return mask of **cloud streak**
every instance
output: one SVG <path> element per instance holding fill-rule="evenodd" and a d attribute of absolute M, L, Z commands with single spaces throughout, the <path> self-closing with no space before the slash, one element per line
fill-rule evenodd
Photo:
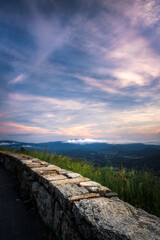
<path fill-rule="evenodd" d="M 25 74 L 21 74 L 19 75 L 9 83 L 14 84 L 16 84 L 22 82 L 23 82 L 26 77 L 26 75 Z"/>

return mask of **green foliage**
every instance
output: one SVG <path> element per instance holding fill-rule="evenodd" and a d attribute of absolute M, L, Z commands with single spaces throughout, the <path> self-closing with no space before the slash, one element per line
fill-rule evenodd
<path fill-rule="evenodd" d="M 87 177 L 94 181 L 98 182 L 105 186 L 110 188 L 112 191 L 117 192 L 120 198 L 121 199 L 133 205 L 133 206 L 141 208 L 151 213 L 160 217 L 160 178 L 155 175 L 154 176 L 154 172 L 145 169 L 140 171 L 136 171 L 135 169 L 129 170 L 123 167 L 120 169 L 107 166 L 105 168 L 95 167 L 91 164 L 90 164 L 85 161 L 77 161 L 71 158 L 65 156 L 50 154 L 48 154 L 46 149 L 45 153 L 38 151 L 29 152 L 23 149 L 22 153 L 24 153 L 48 162 L 55 165 L 59 166 L 61 168 L 69 170 L 75 172 L 79 173 L 85 177 Z"/>

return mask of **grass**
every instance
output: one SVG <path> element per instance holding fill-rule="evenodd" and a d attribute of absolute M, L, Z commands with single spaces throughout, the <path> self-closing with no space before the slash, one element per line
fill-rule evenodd
<path fill-rule="evenodd" d="M 37 151 L 27 151 L 21 148 L 21 153 L 27 154 L 63 168 L 71 171 L 79 173 L 85 177 L 87 177 L 94 181 L 98 182 L 105 186 L 110 188 L 113 191 L 118 193 L 119 198 L 127 202 L 136 207 L 142 208 L 148 212 L 160 217 L 160 178 L 155 175 L 151 170 L 146 169 L 138 171 L 134 169 L 130 170 L 123 168 L 119 169 L 107 166 L 105 168 L 95 167 L 91 164 L 85 161 L 77 161 L 71 158 L 65 156 L 50 154 L 46 152 L 48 151 L 43 152 Z"/>

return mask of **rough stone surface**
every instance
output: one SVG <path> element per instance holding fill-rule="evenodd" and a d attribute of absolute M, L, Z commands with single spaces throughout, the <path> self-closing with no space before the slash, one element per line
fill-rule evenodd
<path fill-rule="evenodd" d="M 89 186 L 86 187 L 89 192 L 94 193 L 99 193 L 101 197 L 102 196 L 106 196 L 107 198 L 107 194 L 111 193 L 111 190 L 108 188 L 101 185 L 100 186 L 94 187 L 89 187 L 91 186 L 87 187 Z M 116 196 L 118 196 L 117 193 Z"/>
<path fill-rule="evenodd" d="M 49 181 L 53 181 L 64 180 L 68 178 L 63 175 L 46 175 L 44 176 L 43 177 L 43 178 L 49 180 Z"/>
<path fill-rule="evenodd" d="M 118 197 L 118 194 L 114 192 L 108 192 L 104 194 L 105 197 L 110 198 L 114 197 Z"/>
<path fill-rule="evenodd" d="M 66 173 L 66 176 L 69 178 L 74 178 L 81 177 L 81 175 L 77 173 L 69 172 L 71 173 Z"/>
<path fill-rule="evenodd" d="M 54 170 L 51 170 L 47 171 L 40 171 L 37 173 L 45 178 L 49 175 L 49 176 L 53 175 L 51 176 L 56 175 L 57 175 L 57 172 Z"/>
<path fill-rule="evenodd" d="M 61 224 L 62 218 L 64 214 L 64 212 L 58 201 L 56 201 L 54 209 L 53 225 L 54 232 L 55 230 L 56 232 L 58 237 L 60 238 L 61 236 Z"/>
<path fill-rule="evenodd" d="M 82 200 L 78 202 L 74 202 L 73 208 L 73 212 L 75 216 L 75 220 L 79 228 L 80 232 L 84 235 L 86 239 L 97 239 L 101 240 L 114 239 L 131 239 L 136 240 L 140 239 L 151 240 L 160 240 L 160 219 L 152 215 L 151 215 L 140 209 L 135 208 L 129 204 L 124 202 L 117 198 L 117 199 L 98 198 L 96 199 Z M 85 226 L 88 226 L 88 232 L 85 231 Z"/>
<path fill-rule="evenodd" d="M 26 164 L 30 164 L 34 161 L 30 159 L 31 160 L 27 159 L 21 160 L 22 163 Z"/>
<path fill-rule="evenodd" d="M 75 225 L 67 215 L 65 215 L 62 220 L 61 223 L 61 236 L 63 240 L 68 240 L 72 239 L 76 240 L 80 240 L 82 239 L 80 235 L 76 226 Z"/>
<path fill-rule="evenodd" d="M 56 181 L 51 181 L 51 185 L 52 184 L 55 186 L 62 184 L 72 184 L 76 183 L 77 184 L 81 182 L 85 182 L 90 180 L 88 178 L 80 177 L 78 178 L 68 179 Z"/>
<path fill-rule="evenodd" d="M 81 195 L 87 194 L 89 193 L 86 188 L 79 187 L 75 184 L 66 184 L 64 185 L 60 185 L 56 186 L 55 191 L 55 195 L 56 199 L 59 199 L 59 201 L 63 207 L 63 208 L 67 208 L 65 207 L 67 206 L 69 202 L 71 197 Z"/>
<path fill-rule="evenodd" d="M 51 195 L 46 191 L 46 189 L 37 182 L 33 182 L 32 187 L 32 192 L 34 197 L 37 204 L 39 213 L 45 223 L 51 227 L 53 222 L 53 210 L 52 212 L 53 204 L 53 199 Z"/>
<path fill-rule="evenodd" d="M 21 179 L 21 186 L 24 190 L 26 192 L 30 192 L 30 189 L 33 178 L 32 177 L 25 169 L 23 172 L 22 170 Z"/>
<path fill-rule="evenodd" d="M 78 201 L 82 199 L 96 198 L 101 196 L 97 193 L 87 193 L 89 194 L 80 195 L 71 197 L 69 200 L 70 200 L 70 202 Z"/>
<path fill-rule="evenodd" d="M 82 187 L 96 187 L 100 186 L 100 184 L 96 182 L 92 181 L 87 181 L 89 182 L 81 182 L 78 184 Z"/>
<path fill-rule="evenodd" d="M 52 171 L 57 169 L 53 166 L 47 166 L 45 167 L 43 166 L 39 168 L 34 168 L 33 170 L 38 173 L 39 172 Z"/>
<path fill-rule="evenodd" d="M 71 171 L 63 169 L 59 169 L 58 172 L 60 174 L 67 176 L 68 173 L 73 173 Z"/>
<path fill-rule="evenodd" d="M 141 209 L 137 209 L 127 203 L 123 202 L 118 198 L 116 193 L 114 193 L 108 188 L 78 174 L 58 167 L 32 157 L 21 154 L 16 154 L 0 151 L 0 163 L 4 165 L 4 167 L 13 173 L 19 180 L 24 190 L 29 192 L 30 196 L 36 203 L 40 215 L 45 223 L 51 227 L 56 232 L 57 239 L 68 240 L 134 240 L 160 240 L 160 219 L 155 216 L 149 214 Z"/>
<path fill-rule="evenodd" d="M 35 169 L 39 168 L 43 168 L 43 165 L 42 165 L 38 163 L 26 163 L 27 166 L 31 168 L 37 168 Z"/>

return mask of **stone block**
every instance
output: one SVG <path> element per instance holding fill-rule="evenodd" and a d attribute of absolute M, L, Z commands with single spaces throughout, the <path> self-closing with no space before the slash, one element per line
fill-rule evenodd
<path fill-rule="evenodd" d="M 63 175 L 67 176 L 68 173 L 71 173 L 71 171 L 63 169 L 59 169 L 58 172 L 59 174 L 63 174 Z"/>
<path fill-rule="evenodd" d="M 78 201 L 83 199 L 96 198 L 101 196 L 97 193 L 89 193 L 87 194 L 80 195 L 76 196 L 73 196 L 69 198 L 70 202 Z"/>
<path fill-rule="evenodd" d="M 58 186 L 54 187 L 55 193 L 55 198 L 58 199 L 61 205 L 61 206 L 65 208 L 66 206 L 70 206 L 68 205 L 70 201 L 69 201 L 71 197 L 81 195 L 87 194 L 89 193 L 88 190 L 82 187 L 78 187 L 77 184 L 66 184 L 62 185 L 56 185 Z"/>
<path fill-rule="evenodd" d="M 40 168 L 34 168 L 35 173 L 36 172 L 43 171 L 45 172 L 46 171 L 58 171 L 59 168 L 51 165 L 50 166 L 44 167 L 44 166 Z"/>
<path fill-rule="evenodd" d="M 38 163 L 25 163 L 26 167 L 27 165 L 28 167 L 33 169 L 34 168 L 43 168 L 43 165 L 42 165 Z"/>
<path fill-rule="evenodd" d="M 86 187 L 89 192 L 94 193 L 99 193 L 101 197 L 102 196 L 106 196 L 104 195 L 111 192 L 111 190 L 110 189 L 101 185 L 99 186 L 95 187 L 97 186 L 93 187 Z"/>
<path fill-rule="evenodd" d="M 67 179 L 67 177 L 63 175 L 61 175 L 55 174 L 57 175 L 53 174 L 55 175 L 43 175 L 43 178 L 49 181 L 56 181 L 63 180 Z"/>
<path fill-rule="evenodd" d="M 81 182 L 86 182 L 90 180 L 90 179 L 82 177 L 80 177 L 76 178 L 68 179 L 56 181 L 51 181 L 51 185 L 52 184 L 55 186 L 62 184 L 72 184 L 76 183 L 77 184 Z"/>
<path fill-rule="evenodd" d="M 57 172 L 54 170 L 50 170 L 46 171 L 39 171 L 38 174 L 44 177 L 46 177 L 52 175 L 52 176 L 57 175 Z"/>
<path fill-rule="evenodd" d="M 100 184 L 96 182 L 92 181 L 88 180 L 90 181 L 85 182 L 81 182 L 80 181 L 79 186 L 84 187 L 96 187 L 100 186 Z"/>
<path fill-rule="evenodd" d="M 70 173 L 63 174 L 65 175 L 69 178 L 75 178 L 82 177 L 80 174 L 72 172 L 68 172 Z"/>
<path fill-rule="evenodd" d="M 72 210 L 74 214 L 76 223 L 79 230 L 84 237 L 84 239 L 103 240 L 119 239 L 130 240 L 128 239 L 137 240 L 142 239 L 149 240 L 158 240 L 160 235 L 160 219 L 155 216 L 151 215 L 140 209 L 135 208 L 129 204 L 122 201 L 119 199 L 99 198 L 93 199 L 85 199 L 78 201 L 74 202 Z"/>
<path fill-rule="evenodd" d="M 108 198 L 118 197 L 118 194 L 115 192 L 107 192 L 107 194 L 106 192 L 104 196 Z"/>

